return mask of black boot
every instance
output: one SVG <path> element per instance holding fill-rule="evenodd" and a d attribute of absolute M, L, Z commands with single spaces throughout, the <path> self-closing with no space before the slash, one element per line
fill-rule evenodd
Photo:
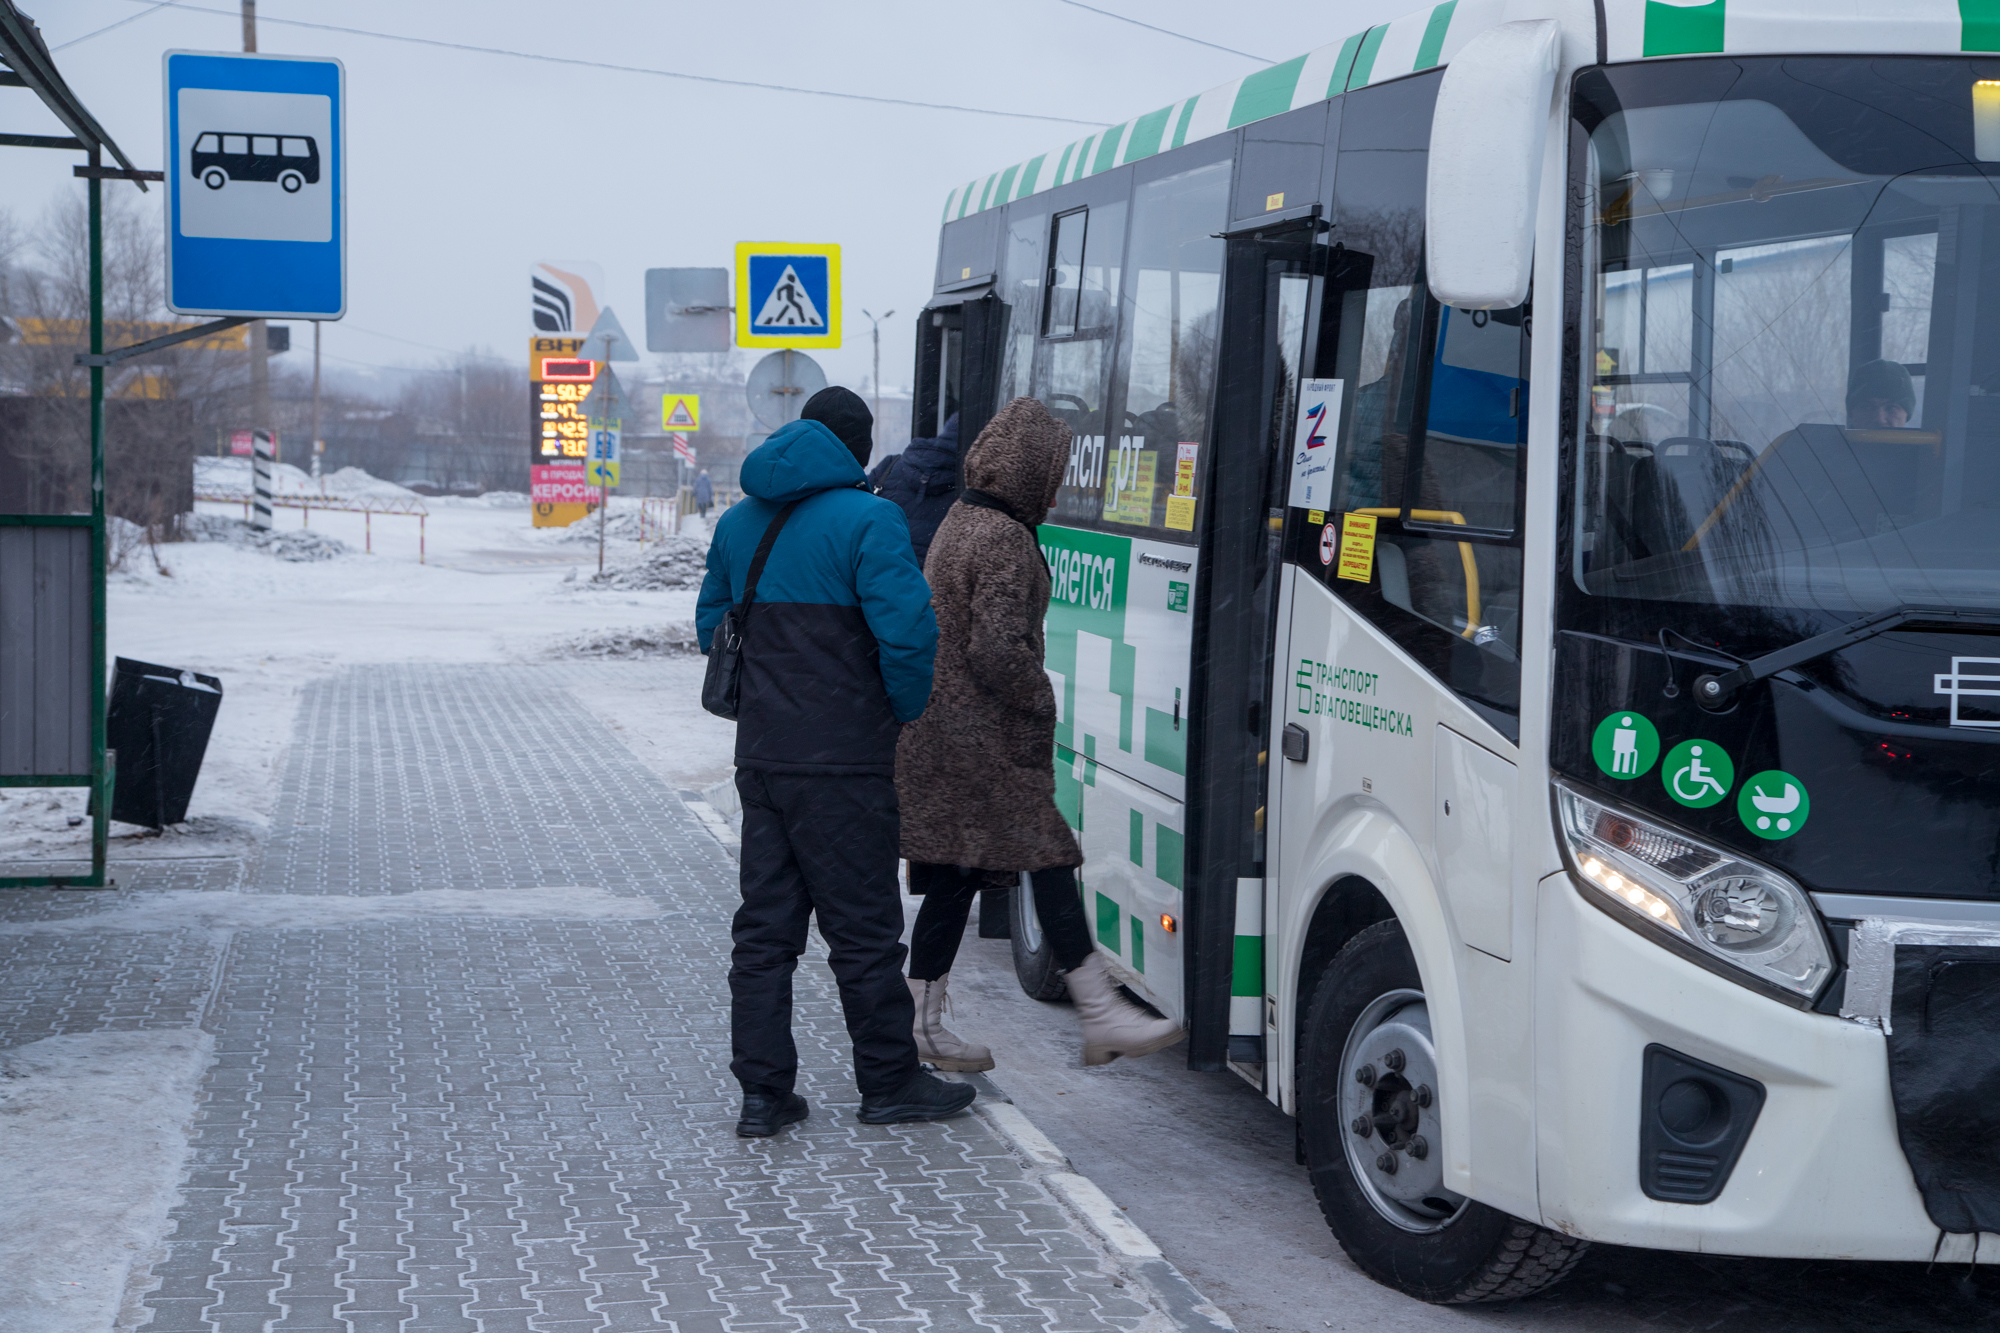
<path fill-rule="evenodd" d="M 741 1116 L 734 1130 L 739 1137 L 770 1137 L 788 1125 L 805 1120 L 809 1114 L 809 1105 L 803 1097 L 794 1093 L 779 1094 L 759 1090 L 745 1092 Z"/>
<path fill-rule="evenodd" d="M 968 1084 L 950 1083 L 920 1071 L 894 1092 L 864 1096 L 858 1117 L 862 1123 L 879 1124 L 939 1119 L 964 1111 L 976 1097 L 976 1090 Z"/>

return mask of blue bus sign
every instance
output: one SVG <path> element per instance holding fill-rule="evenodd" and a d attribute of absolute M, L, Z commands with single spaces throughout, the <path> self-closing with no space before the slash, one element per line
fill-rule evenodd
<path fill-rule="evenodd" d="M 170 50 L 164 58 L 167 306 L 177 314 L 337 320 L 345 309 L 344 68 L 337 59 Z"/>

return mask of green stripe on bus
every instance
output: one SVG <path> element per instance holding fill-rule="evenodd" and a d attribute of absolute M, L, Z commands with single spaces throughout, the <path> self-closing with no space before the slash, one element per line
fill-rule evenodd
<path fill-rule="evenodd" d="M 1199 100 L 1199 96 L 1187 98 L 1178 120 L 1171 143 L 1171 147 L 1178 148 L 1185 144 L 1192 118 Z"/>
<path fill-rule="evenodd" d="M 1307 57 L 1303 55 L 1247 76 L 1240 83 L 1228 122 L 1228 128 L 1233 128 L 1290 110 L 1299 77 Z"/>
<path fill-rule="evenodd" d="M 1046 154 L 1035 156 L 1028 162 L 1022 172 L 1015 198 L 1023 198 L 1034 192 Z"/>
<path fill-rule="evenodd" d="M 1132 864 L 1143 867 L 1144 861 L 1144 816 L 1139 810 L 1130 810 L 1129 815 L 1128 856 Z"/>
<path fill-rule="evenodd" d="M 1440 63 L 1442 47 L 1458 0 L 1445 0 L 1433 9 L 1426 27 L 1413 68 L 1413 72 L 1434 68 Z"/>
<path fill-rule="evenodd" d="M 1065 147 L 1058 163 L 1052 185 L 1059 186 L 1065 182 L 1065 173 L 1077 145 L 1073 144 Z"/>
<path fill-rule="evenodd" d="M 1234 937 L 1231 997 L 1261 997 L 1264 992 L 1263 962 L 1264 940 L 1261 935 L 1238 935 Z"/>
<path fill-rule="evenodd" d="M 1134 120 L 1123 159 L 1128 162 L 1151 156 L 1159 152 L 1174 107 L 1170 105 Z"/>
<path fill-rule="evenodd" d="M 1373 67 L 1386 33 L 1388 25 L 1379 25 L 1364 33 L 1357 53 L 1353 70 L 1347 85 L 1349 89 L 1367 86 L 1371 77 Z"/>
<path fill-rule="evenodd" d="M 994 186 L 997 176 L 988 176 L 981 194 L 980 201 L 977 211 L 984 211 L 991 202 Z"/>
<path fill-rule="evenodd" d="M 1097 134 L 1085 138 L 1080 144 L 1072 165 L 1068 180 L 1072 182 L 1082 177 L 1086 172 L 1089 156 L 1099 137 Z"/>
<path fill-rule="evenodd" d="M 1095 174 L 1108 170 L 1117 164 L 1117 151 L 1127 126 L 1121 124 L 1105 132 L 1101 141 L 1090 171 Z"/>
<path fill-rule="evenodd" d="M 1647 57 L 1724 51 L 1726 0 L 1714 0 L 1709 4 L 1687 7 L 1648 0 L 1645 7 L 1643 55 Z"/>
<path fill-rule="evenodd" d="M 979 183 L 976 179 L 967 183 L 960 201 L 958 213 L 959 218 L 966 216 L 973 194 Z"/>
<path fill-rule="evenodd" d="M 1355 58 L 1361 45 L 1364 33 L 1357 33 L 1350 36 L 1344 41 L 1335 61 L 1334 68 L 1325 95 L 1328 99 L 1340 95 L 1345 91 Z"/>
<path fill-rule="evenodd" d="M 1120 910 L 1114 900 L 1100 892 L 1096 896 L 1097 935 L 1099 942 L 1116 954 L 1122 954 L 1123 950 L 1119 932 Z"/>
<path fill-rule="evenodd" d="M 1018 164 L 1001 173 L 993 198 L 994 205 L 1005 204 L 1011 197 L 1016 177 L 1021 169 Z"/>
<path fill-rule="evenodd" d="M 1181 834 L 1163 825 L 1155 824 L 1155 876 L 1178 890 L 1183 887 L 1183 858 L 1184 840 Z"/>
<path fill-rule="evenodd" d="M 1144 757 L 1147 763 L 1184 775 L 1186 771 L 1186 732 L 1177 726 L 1169 713 L 1147 706 L 1145 712 Z"/>
<path fill-rule="evenodd" d="M 1961 50 L 1987 52 L 2000 50 L 2000 0 L 1959 0 L 1962 27 Z"/>
<path fill-rule="evenodd" d="M 947 223 L 952 220 L 954 206 L 957 201 L 957 194 L 955 190 L 948 194 L 941 221 Z"/>

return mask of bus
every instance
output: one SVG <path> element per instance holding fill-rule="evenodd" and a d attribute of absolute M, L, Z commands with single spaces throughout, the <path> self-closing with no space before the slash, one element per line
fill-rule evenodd
<path fill-rule="evenodd" d="M 1013 397 L 1033 396 L 1070 425 L 1068 471 L 1039 536 L 1052 574 L 1046 665 L 1059 704 L 1055 794 L 1086 852 L 1081 888 L 1098 945 L 1129 988 L 1186 1026 L 1192 1068 L 1235 1071 L 1296 1121 L 1298 1154 L 1338 1242 L 1376 1280 L 1435 1303 L 1517 1298 L 1559 1280 L 1590 1242 L 1747 1256 L 1965 1262 L 2000 1218 L 2000 312 L 2000 5 L 1965 0 L 1512 0 L 1446 0 L 965 183 L 949 192 L 916 361 L 918 432 L 958 414 L 967 441 Z M 1024 989 L 1059 993 L 1027 895 L 1015 894 L 1013 949 Z"/>

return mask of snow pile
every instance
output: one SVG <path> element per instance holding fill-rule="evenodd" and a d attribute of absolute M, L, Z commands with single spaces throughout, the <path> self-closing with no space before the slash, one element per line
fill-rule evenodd
<path fill-rule="evenodd" d="M 531 499 L 528 493 L 508 491 L 490 491 L 477 498 L 480 502 L 491 508 L 511 509 L 530 507 Z"/>
<path fill-rule="evenodd" d="M 649 657 L 701 655 L 696 634 L 692 624 L 678 624 L 655 629 L 620 630 L 586 633 L 559 640 L 550 647 L 549 656 L 561 658 L 629 659 Z"/>
<path fill-rule="evenodd" d="M 589 590 L 655 591 L 699 587 L 706 573 L 706 545 L 686 537 L 670 537 L 648 547 L 636 562 L 576 581 L 577 588 Z"/>
<path fill-rule="evenodd" d="M 284 561 L 299 563 L 333 560 L 350 553 L 352 549 L 339 539 L 307 529 L 268 530 L 255 528 L 238 519 L 208 514 L 193 514 L 184 517 L 184 531 L 190 541 L 212 542 L 269 553 Z"/>
<path fill-rule="evenodd" d="M 400 485 L 377 478 L 358 467 L 345 467 L 317 479 L 292 464 L 278 463 L 271 467 L 272 492 L 282 496 L 325 496 L 330 499 L 413 499 L 416 493 Z M 194 484 L 199 493 L 249 494 L 255 487 L 251 458 L 232 456 L 194 459 Z"/>

